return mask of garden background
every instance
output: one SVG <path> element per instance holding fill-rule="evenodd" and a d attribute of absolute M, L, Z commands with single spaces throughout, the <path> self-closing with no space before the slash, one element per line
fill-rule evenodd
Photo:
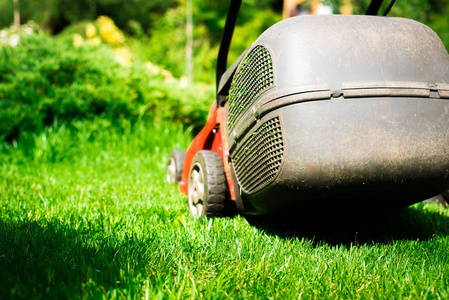
<path fill-rule="evenodd" d="M 172 0 L 78 0 L 20 0 L 21 34 L 14 25 L 14 0 L 0 0 L 0 85 L 0 298 L 124 298 L 128 299 L 215 298 L 345 298 L 423 298 L 436 299 L 449 297 L 449 211 L 438 204 L 424 202 L 405 209 L 371 217 L 345 216 L 347 223 L 337 216 L 321 216 L 335 221 L 326 225 L 315 223 L 285 224 L 279 219 L 256 219 L 240 216 L 218 219 L 197 219 L 190 216 L 185 199 L 176 188 L 164 182 L 167 159 L 171 149 L 185 149 L 206 120 L 208 109 L 214 99 L 214 66 L 228 1 Z M 243 4 L 229 58 L 231 63 L 267 28 L 282 18 L 282 0 L 246 0 Z M 449 1 L 398 0 L 389 15 L 412 18 L 426 24 L 438 33 L 445 45 L 449 47 Z M 335 13 L 349 3 L 353 14 L 365 12 L 369 1 L 325 1 Z M 189 43 L 186 18 L 192 12 L 192 63 L 186 55 L 186 47 Z"/>

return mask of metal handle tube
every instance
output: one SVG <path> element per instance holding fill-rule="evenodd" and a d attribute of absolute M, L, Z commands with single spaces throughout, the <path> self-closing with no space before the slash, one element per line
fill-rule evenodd
<path fill-rule="evenodd" d="M 231 0 L 221 41 L 217 59 L 216 74 L 216 83 L 217 101 L 219 100 L 218 91 L 218 87 L 221 77 L 225 72 L 227 68 L 227 59 L 234 30 L 235 26 L 242 0 Z"/>
<path fill-rule="evenodd" d="M 372 0 L 365 14 L 366 15 L 377 15 L 380 8 L 382 4 L 383 0 Z"/>

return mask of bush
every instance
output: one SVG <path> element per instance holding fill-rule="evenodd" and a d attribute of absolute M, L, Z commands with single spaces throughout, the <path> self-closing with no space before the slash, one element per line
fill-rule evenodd
<path fill-rule="evenodd" d="M 179 80 L 169 78 L 161 72 L 148 67 L 147 63 L 140 61 L 134 61 L 127 67 L 117 62 L 114 50 L 109 46 L 84 43 L 75 48 L 72 38 L 54 38 L 41 34 L 23 35 L 19 46 L 0 45 L 0 139 L 13 140 L 23 134 L 40 132 L 45 126 L 53 123 L 55 119 L 69 121 L 76 119 L 91 119 L 97 116 L 113 121 L 125 118 L 131 121 L 143 118 L 166 119 L 192 124 L 196 127 L 201 127 L 205 122 L 208 109 L 214 98 L 212 86 L 198 86 L 182 88 Z"/>

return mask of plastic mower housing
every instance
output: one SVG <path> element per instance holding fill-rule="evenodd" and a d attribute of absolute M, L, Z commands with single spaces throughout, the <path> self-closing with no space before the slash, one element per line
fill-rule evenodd
<path fill-rule="evenodd" d="M 218 86 L 219 101 L 212 105 L 207 124 L 193 141 L 185 156 L 182 170 L 173 171 L 182 174 L 179 184 L 181 192 L 189 196 L 189 204 L 194 214 L 224 215 L 228 204 L 233 202 L 240 211 L 249 214 L 269 214 L 296 207 L 312 208 L 325 203 L 332 206 L 357 209 L 390 208 L 410 205 L 446 191 L 449 187 L 449 56 L 438 36 L 425 25 L 408 19 L 383 17 L 330 15 L 294 17 L 277 23 L 262 34 L 222 76 Z"/>

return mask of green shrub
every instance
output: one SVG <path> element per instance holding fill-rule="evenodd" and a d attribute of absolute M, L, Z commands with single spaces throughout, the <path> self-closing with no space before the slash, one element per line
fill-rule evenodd
<path fill-rule="evenodd" d="M 16 139 L 22 134 L 39 132 L 46 126 L 53 123 L 55 119 L 66 121 L 77 119 L 91 119 L 97 116 L 113 121 L 124 118 L 134 121 L 141 118 L 166 119 L 192 124 L 196 127 L 201 127 L 205 122 L 208 109 L 213 99 L 213 86 L 192 86 L 188 88 L 182 88 L 179 80 L 168 78 L 160 72 L 152 71 L 145 62 L 135 61 L 126 67 L 116 62 L 114 50 L 110 47 L 103 45 L 92 45 L 85 43 L 75 48 L 71 38 L 58 39 L 41 34 L 33 34 L 27 36 L 23 36 L 19 45 L 15 47 L 0 44 L 0 138 L 8 140 Z"/>

